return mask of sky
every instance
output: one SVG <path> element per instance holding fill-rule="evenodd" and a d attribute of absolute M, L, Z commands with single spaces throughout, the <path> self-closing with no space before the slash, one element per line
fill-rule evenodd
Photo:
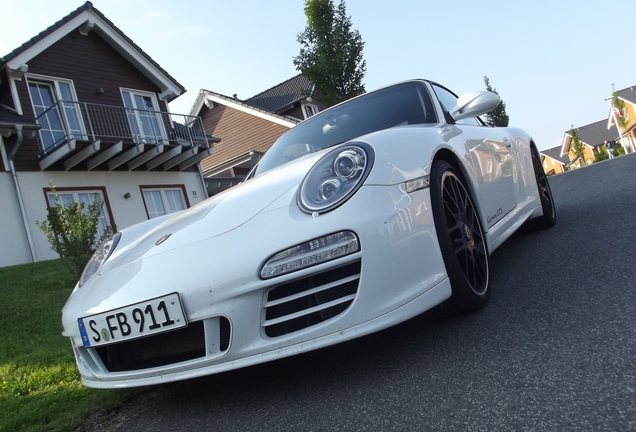
<path fill-rule="evenodd" d="M 423 78 L 433 80 L 460 94 L 485 88 L 482 78 L 486 75 L 505 103 L 511 126 L 519 127 L 530 133 L 541 150 L 561 145 L 565 131 L 607 118 L 609 110 L 607 99 L 612 93 L 612 85 L 617 90 L 636 85 L 636 58 L 633 54 L 633 18 L 636 14 L 636 1 L 610 2 L 562 0 L 448 0 L 444 1 L 396 0 L 391 1 L 347 0 L 345 5 L 354 27 L 362 35 L 367 71 L 364 81 L 367 91 L 406 79 Z M 292 62 L 300 48 L 296 37 L 306 26 L 303 0 L 93 0 L 92 4 L 186 88 L 187 92 L 169 105 L 173 113 L 189 114 L 200 88 L 246 100 L 298 74 Z M 0 56 L 7 54 L 83 4 L 80 0 L 0 0 L 4 19 L 0 31 Z"/>

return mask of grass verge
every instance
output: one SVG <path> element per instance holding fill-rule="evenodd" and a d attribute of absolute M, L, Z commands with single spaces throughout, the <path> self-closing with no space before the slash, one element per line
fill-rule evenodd
<path fill-rule="evenodd" d="M 81 384 L 69 341 L 61 335 L 61 310 L 75 283 L 74 278 L 62 259 L 43 262 L 0 268 L 0 431 L 68 431 L 77 427 L 87 415 L 102 409 L 111 410 L 135 394 L 139 394 L 141 390 L 98 390 L 86 388 Z"/>

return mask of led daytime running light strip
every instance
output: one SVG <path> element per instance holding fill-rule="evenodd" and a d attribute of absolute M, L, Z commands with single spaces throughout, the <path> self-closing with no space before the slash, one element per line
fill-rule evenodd
<path fill-rule="evenodd" d="M 350 231 L 343 231 L 303 243 L 278 253 L 268 260 L 263 267 L 260 274 L 263 279 L 269 278 L 292 272 L 331 260 L 356 252 L 360 250 L 358 239 L 354 233 Z"/>

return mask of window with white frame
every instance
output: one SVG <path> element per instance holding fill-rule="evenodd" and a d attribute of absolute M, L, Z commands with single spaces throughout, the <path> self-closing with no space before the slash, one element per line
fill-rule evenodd
<path fill-rule="evenodd" d="M 80 108 L 72 80 L 32 75 L 27 77 L 29 93 L 37 122 L 41 125 L 40 134 L 43 150 L 46 151 L 72 138 L 77 139 L 86 139 Z"/>
<path fill-rule="evenodd" d="M 135 90 L 121 89 L 124 105 L 127 109 L 127 114 L 133 138 L 136 142 L 152 144 L 156 144 L 167 138 L 161 117 L 161 115 L 155 93 L 144 92 Z"/>
<path fill-rule="evenodd" d="M 82 211 L 87 214 L 89 205 L 93 203 L 96 200 L 102 203 L 100 214 L 98 221 L 98 238 L 103 235 L 107 227 L 111 225 L 106 206 L 106 202 L 104 198 L 104 192 L 101 190 L 77 190 L 57 189 L 54 195 L 54 192 L 48 189 L 46 193 L 49 206 L 56 206 L 56 195 L 61 205 L 65 206 L 69 204 L 80 203 L 84 203 Z"/>
<path fill-rule="evenodd" d="M 319 111 L 317 106 L 312 104 L 305 103 L 302 106 L 304 118 L 306 119 L 314 115 Z"/>
<path fill-rule="evenodd" d="M 150 219 L 187 209 L 185 198 L 183 187 L 174 187 L 154 188 L 142 187 L 142 192 L 146 209 L 149 219 Z"/>

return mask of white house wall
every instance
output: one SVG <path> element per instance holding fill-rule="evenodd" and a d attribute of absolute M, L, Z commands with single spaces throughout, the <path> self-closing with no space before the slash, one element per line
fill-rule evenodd
<path fill-rule="evenodd" d="M 9 172 L 0 172 L 0 262 L 0 267 L 15 265 L 31 261 L 31 256 L 25 231 L 22 222 L 13 181 Z"/>
<path fill-rule="evenodd" d="M 119 229 L 147 220 L 148 218 L 139 186 L 163 186 L 184 185 L 190 207 L 205 199 L 202 181 L 197 172 L 111 172 L 105 171 L 83 172 L 46 171 L 44 172 L 19 172 L 18 177 L 38 261 L 58 258 L 57 254 L 52 250 L 44 234 L 36 224 L 36 221 L 45 221 L 47 214 L 47 204 L 44 192 L 51 182 L 56 188 L 71 188 L 104 187 L 106 192 L 115 223 Z M 2 205 L 0 213 L 3 222 L 0 226 L 0 266 L 14 265 L 31 261 L 27 239 L 22 225 L 14 187 L 10 174 L 2 172 L 0 178 L 0 201 Z M 130 198 L 123 197 L 129 192 Z"/>

